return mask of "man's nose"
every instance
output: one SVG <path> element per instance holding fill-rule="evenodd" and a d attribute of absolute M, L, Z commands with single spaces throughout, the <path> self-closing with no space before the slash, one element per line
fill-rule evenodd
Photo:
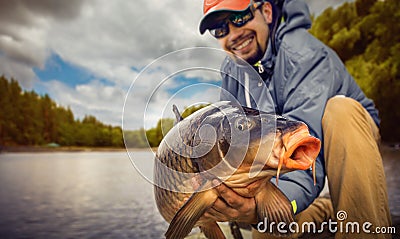
<path fill-rule="evenodd" d="M 241 27 L 237 27 L 233 25 L 233 24 L 229 22 L 228 26 L 229 28 L 229 32 L 228 36 L 230 41 L 234 41 L 240 37 L 243 33 L 243 28 Z"/>

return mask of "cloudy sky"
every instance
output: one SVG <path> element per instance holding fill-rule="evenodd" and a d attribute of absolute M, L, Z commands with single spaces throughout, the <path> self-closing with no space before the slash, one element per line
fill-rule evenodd
<path fill-rule="evenodd" d="M 201 36 L 198 31 L 198 24 L 202 15 L 202 0 L 186 1 L 170 0 L 166 1 L 150 0 L 137 0 L 133 1 L 119 0 L 70 0 L 66 1 L 48 0 L 0 0 L 0 74 L 17 79 L 25 90 L 34 90 L 42 95 L 46 93 L 60 105 L 71 107 L 76 117 L 81 118 L 90 113 L 106 124 L 121 125 L 124 117 L 124 127 L 130 129 L 153 127 L 159 117 L 170 116 L 171 104 L 176 104 L 181 108 L 197 103 L 215 101 L 218 97 L 218 67 L 224 55 L 220 50 L 209 48 L 218 48 L 217 42 L 207 34 Z M 340 5 L 346 0 L 308 0 L 311 12 L 317 14 L 327 7 Z"/>

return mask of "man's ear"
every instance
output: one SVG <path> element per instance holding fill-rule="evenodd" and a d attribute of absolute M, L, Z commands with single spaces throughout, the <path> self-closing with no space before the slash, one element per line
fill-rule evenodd
<path fill-rule="evenodd" d="M 272 5 L 268 2 L 266 2 L 262 5 L 261 10 L 260 8 L 262 15 L 263 13 L 264 19 L 265 19 L 267 24 L 273 23 L 272 22 L 272 18 L 273 20 L 272 13 L 273 15 Z"/>

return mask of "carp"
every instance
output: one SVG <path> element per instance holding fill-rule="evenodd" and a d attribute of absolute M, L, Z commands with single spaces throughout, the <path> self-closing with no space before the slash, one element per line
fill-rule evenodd
<path fill-rule="evenodd" d="M 161 215 L 170 224 L 166 234 L 166 238 L 176 239 L 183 238 L 191 232 L 192 228 L 198 226 L 207 238 L 217 239 L 226 238 L 216 222 L 201 217 L 212 206 L 219 196 L 212 185 L 212 180 L 217 179 L 242 196 L 255 198 L 258 218 L 262 219 L 267 218 L 269 222 L 284 222 L 288 225 L 295 220 L 291 204 L 285 195 L 270 181 L 275 175 L 277 182 L 280 174 L 295 170 L 306 170 L 312 167 L 315 181 L 315 160 L 320 150 L 320 140 L 310 135 L 308 128 L 303 122 L 289 120 L 284 117 L 241 106 L 227 101 L 221 101 L 205 107 L 182 119 L 175 109 L 179 121 L 166 135 L 161 142 L 155 155 L 154 174 L 154 189 L 156 204 Z"/>

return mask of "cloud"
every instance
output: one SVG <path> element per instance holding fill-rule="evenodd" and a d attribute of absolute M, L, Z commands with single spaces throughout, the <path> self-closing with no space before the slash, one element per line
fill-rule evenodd
<path fill-rule="evenodd" d="M 126 92 L 121 89 L 111 86 L 106 85 L 99 81 L 95 80 L 85 84 L 76 85 L 75 87 L 71 87 L 59 81 L 53 80 L 54 81 L 42 82 L 41 86 L 51 92 L 51 97 L 57 102 L 63 102 L 63 107 L 70 107 L 76 116 L 80 119 L 87 115 L 92 115 L 106 123 L 114 125 L 121 125 L 122 106 Z"/>
<path fill-rule="evenodd" d="M 110 67 L 123 66 L 133 66 L 137 69 L 141 69 L 155 59 L 172 51 L 188 47 L 211 45 L 198 33 L 197 26 L 201 16 L 201 1 L 170 1 L 163 3 L 159 1 L 122 1 L 118 0 L 110 1 L 99 0 L 83 7 L 81 16 L 67 23 L 59 22 L 51 29 L 50 35 L 52 35 L 51 48 L 57 51 L 65 60 L 74 62 L 101 74 L 108 74 L 102 69 L 105 62 Z"/>
<path fill-rule="evenodd" d="M 9 77 L 13 77 L 20 81 L 23 87 L 29 89 L 36 87 L 47 90 L 51 97 L 61 105 L 70 106 L 78 117 L 88 114 L 93 114 L 106 123 L 118 124 L 122 115 L 121 111 L 126 92 L 133 81 L 144 67 L 161 56 L 175 50 L 198 45 L 206 46 L 216 44 L 210 37 L 201 37 L 196 28 L 201 17 L 201 1 L 191 2 L 173 1 L 163 2 L 155 1 L 93 0 L 81 1 L 24 0 L 20 1 L 0 1 L 0 72 Z M 76 86 L 68 86 L 67 82 L 61 82 L 57 77 L 48 82 L 41 82 L 34 73 L 33 68 L 40 68 L 42 72 L 46 72 L 46 62 L 52 55 L 56 55 L 66 62 L 88 71 L 96 79 Z M 137 104 L 143 104 L 146 94 L 150 94 L 161 78 L 151 74 L 152 79 L 138 83 L 136 87 L 143 88 L 137 100 Z M 166 62 L 163 68 L 173 70 L 175 62 Z M 103 79 L 108 82 L 104 84 L 97 79 Z"/>
<path fill-rule="evenodd" d="M 305 0 L 305 1 L 308 5 L 312 14 L 317 15 L 321 14 L 327 7 L 336 7 L 346 2 L 352 2 L 355 0 Z"/>
<path fill-rule="evenodd" d="M 200 38 L 197 28 L 201 15 L 201 1 L 190 2 L 170 1 L 163 3 L 156 1 L 130 1 L 116 0 L 112 1 L 100 0 L 82 1 L 23 0 L 19 1 L 0 1 L 0 45 L 1 57 L 18 64 L 21 68 L 43 67 L 47 57 L 52 52 L 61 56 L 64 60 L 86 68 L 103 77 L 121 78 L 114 70 L 129 69 L 133 66 L 138 69 L 142 68 L 154 59 L 174 50 L 201 45 L 216 45 L 210 38 Z M 25 82 L 33 81 L 34 77 L 31 72 L 30 79 L 19 79 Z M 16 71 L 7 70 L 11 74 Z M 5 72 L 3 66 L 0 71 Z"/>
<path fill-rule="evenodd" d="M 133 92 L 129 92 L 124 109 L 123 118 L 123 126 L 124 130 L 137 129 L 141 127 L 148 129 L 156 126 L 157 121 L 161 118 L 175 118 L 175 117 L 172 111 L 172 105 L 175 104 L 181 112 L 187 107 L 194 105 L 210 103 L 218 101 L 220 88 L 217 86 L 205 83 L 196 83 L 182 89 L 175 94 L 169 94 L 165 91 L 156 91 L 150 96 L 150 100 L 142 100 L 146 98 L 137 97 Z M 190 98 L 186 97 L 190 93 Z"/>
<path fill-rule="evenodd" d="M 168 1 L 144 0 L 129 1 L 123 0 L 73 0 L 65 1 L 43 0 L 26 0 L 12 1 L 0 0 L 0 73 L 18 80 L 25 89 L 40 89 L 46 92 L 61 105 L 71 106 L 75 115 L 79 117 L 89 114 L 94 115 L 103 122 L 119 125 L 121 121 L 123 102 L 130 86 L 134 82 L 134 101 L 130 102 L 131 109 L 136 114 L 131 116 L 133 125 L 140 126 L 133 120 L 143 121 L 143 116 L 135 110 L 146 104 L 152 94 L 151 103 L 158 107 L 164 107 L 171 96 L 171 90 L 185 84 L 172 79 L 164 81 L 162 90 L 154 92 L 160 82 L 178 71 L 182 78 L 200 78 L 205 82 L 215 81 L 220 76 L 216 73 L 224 56 L 223 52 L 204 49 L 196 52 L 196 50 L 171 53 L 177 50 L 200 46 L 219 48 L 217 42 L 208 34 L 201 36 L 197 28 L 202 15 L 202 1 L 188 1 L 172 0 Z M 63 77 L 55 77 L 49 81 L 42 81 L 35 73 L 34 69 L 40 69 L 45 74 L 50 58 L 55 55 L 59 56 L 61 60 L 89 73 L 91 77 L 87 82 L 80 82 L 76 85 L 67 83 Z M 200 95 L 192 93 L 190 98 L 178 97 L 174 98 L 182 107 L 207 97 L 203 91 Z M 309 1 L 312 9 L 320 9 L 319 0 Z M 150 71 L 146 71 L 148 65 L 154 66 Z M 215 93 L 215 91 L 207 91 L 207 94 Z M 156 68 L 153 61 L 157 61 Z"/>
<path fill-rule="evenodd" d="M 78 14 L 81 7 L 87 1 L 83 0 L 56 1 L 50 0 L 28 0 L 8 1 L 2 0 L 0 3 L 0 19 L 17 23 L 23 25 L 35 24 L 35 21 L 43 17 L 46 17 L 62 19 L 69 19 L 74 17 Z"/>
<path fill-rule="evenodd" d="M 19 80 L 24 87 L 32 89 L 33 83 L 36 79 L 32 67 L 43 67 L 45 60 L 49 54 L 48 43 L 48 33 L 53 21 L 66 21 L 75 17 L 79 14 L 79 9 L 86 2 L 77 0 L 69 1 L 35 0 L 22 0 L 18 1 L 0 1 L 0 60 L 3 64 L 0 65 L 0 69 L 1 73 L 9 77 L 13 77 Z"/>
<path fill-rule="evenodd" d="M 208 102 L 214 102 L 218 100 L 220 90 L 217 85 L 220 84 L 220 74 L 219 70 L 221 62 L 226 56 L 225 52 L 218 49 L 201 47 L 199 48 L 188 48 L 169 53 L 155 60 L 148 65 L 138 74 L 129 90 L 125 107 L 127 116 L 131 112 L 141 115 L 140 121 L 143 122 L 141 126 L 147 128 L 153 127 L 159 118 L 172 117 L 172 104 L 175 104 L 182 109 L 187 106 L 194 104 Z M 124 124 L 127 128 L 131 128 L 132 117 L 124 116 L 130 120 L 124 120 Z"/>

